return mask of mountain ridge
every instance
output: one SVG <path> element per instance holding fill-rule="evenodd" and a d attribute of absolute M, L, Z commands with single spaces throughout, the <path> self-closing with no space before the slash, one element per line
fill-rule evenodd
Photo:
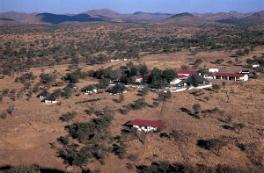
<path fill-rule="evenodd" d="M 174 14 L 155 12 L 156 13 L 139 11 L 129 14 L 125 14 L 114 11 L 110 9 L 99 9 L 91 10 L 77 14 L 65 14 L 43 13 L 24 13 L 11 11 L 5 12 L 0 13 L 0 25 L 3 25 L 7 23 L 28 24 L 59 24 L 67 22 L 105 22 L 136 23 L 159 23 L 183 25 L 198 25 L 210 23 L 239 24 L 249 25 L 252 24 L 264 24 L 264 11 L 261 11 L 253 13 L 241 13 L 232 11 L 232 12 L 203 13 L 192 13 L 186 12 Z"/>

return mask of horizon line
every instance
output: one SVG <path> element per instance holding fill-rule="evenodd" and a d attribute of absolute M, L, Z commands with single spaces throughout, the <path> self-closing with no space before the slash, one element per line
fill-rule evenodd
<path fill-rule="evenodd" d="M 158 12 L 142 11 L 136 11 L 128 13 L 123 13 L 116 10 L 113 10 L 109 8 L 94 8 L 96 9 L 92 9 L 85 11 L 74 13 L 67 12 L 63 13 L 51 12 L 46 11 L 38 12 L 28 12 L 16 10 L 1 11 L 0 9 L 0 13 L 17 13 L 34 14 L 44 13 L 61 14 L 79 14 L 86 13 L 90 11 L 97 10 L 110 10 L 117 13 L 122 14 L 127 14 L 144 13 L 152 13 L 171 14 L 192 13 L 190 14 L 205 14 L 209 13 L 213 14 L 220 13 L 245 13 L 253 13 L 260 12 L 264 11 L 264 10 L 257 10 L 245 12 L 235 10 L 221 11 L 200 12 L 188 11 L 184 11 L 172 13 L 166 12 L 162 12 L 156 11 Z"/>

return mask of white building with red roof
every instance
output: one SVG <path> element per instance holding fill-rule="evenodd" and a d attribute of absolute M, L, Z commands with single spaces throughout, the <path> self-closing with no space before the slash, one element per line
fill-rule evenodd
<path fill-rule="evenodd" d="M 212 79 L 227 80 L 242 81 L 247 81 L 249 80 L 249 76 L 246 74 L 231 73 L 223 72 L 215 72 L 217 73 L 213 73 L 204 75 L 204 78 L 208 79 Z"/>
<path fill-rule="evenodd" d="M 161 128 L 163 127 L 163 122 L 160 120 L 153 120 L 139 119 L 135 119 L 133 120 L 132 120 L 126 123 L 126 125 L 136 129 L 138 131 L 148 132 L 152 132 L 156 131 Z"/>
<path fill-rule="evenodd" d="M 195 70 L 179 70 L 178 72 L 177 70 L 178 79 L 182 79 L 180 80 L 186 79 L 190 76 L 192 75 L 196 75 L 197 73 L 197 71 Z"/>

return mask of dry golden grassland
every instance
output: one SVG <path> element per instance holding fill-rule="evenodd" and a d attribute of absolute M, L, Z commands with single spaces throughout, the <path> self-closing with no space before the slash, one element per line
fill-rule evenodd
<path fill-rule="evenodd" d="M 52 146 L 57 146 L 56 138 L 66 134 L 64 126 L 71 123 L 65 123 L 58 119 L 64 113 L 74 111 L 78 113 L 73 122 L 86 121 L 93 117 L 85 114 L 84 110 L 92 107 L 97 110 L 101 110 L 107 107 L 116 111 L 109 132 L 113 135 L 120 135 L 124 123 L 134 118 L 147 119 L 162 119 L 165 123 L 165 127 L 161 131 L 169 133 L 174 130 L 180 134 L 179 139 L 175 141 L 159 137 L 159 133 L 140 135 L 144 140 L 144 144 L 137 139 L 128 140 L 125 159 L 121 160 L 111 153 L 107 156 L 103 165 L 95 161 L 88 166 L 93 169 L 100 169 L 102 173 L 117 172 L 136 172 L 135 168 L 129 170 L 125 164 L 130 163 L 135 165 L 148 164 L 154 161 L 165 161 L 186 163 L 191 165 L 202 164 L 213 166 L 223 164 L 241 168 L 254 165 L 254 159 L 264 165 L 264 95 L 264 79 L 260 77 L 259 79 L 252 79 L 247 82 L 228 82 L 217 91 L 213 90 L 200 90 L 200 96 L 195 96 L 192 91 L 173 93 L 171 98 L 158 106 L 131 111 L 125 115 L 121 114 L 118 109 L 140 98 L 137 94 L 137 89 L 129 89 L 128 93 L 124 95 L 124 101 L 120 103 L 113 101 L 119 96 L 110 96 L 107 92 L 88 96 L 81 94 L 66 100 L 62 99 L 60 105 L 44 105 L 35 95 L 28 101 L 23 97 L 13 101 L 5 96 L 0 104 L 0 112 L 5 110 L 11 105 L 15 106 L 13 113 L 6 118 L 0 120 L 0 165 L 27 165 L 36 164 L 40 166 L 65 170 L 63 160 L 58 157 L 56 151 Z M 191 54 L 188 50 L 176 53 L 148 55 L 132 62 L 136 64 L 145 64 L 151 68 L 157 67 L 163 69 L 169 68 L 178 69 L 182 66 L 193 62 L 197 59 L 202 59 L 203 63 L 199 66 L 214 66 L 210 62 L 220 58 L 226 62 L 230 60 L 231 51 L 210 51 Z M 229 138 L 231 142 L 214 152 L 208 151 L 197 147 L 196 143 L 197 139 L 223 138 Z M 217 112 L 204 114 L 200 119 L 195 118 L 180 110 L 183 108 L 192 109 L 194 103 L 199 103 L 202 110 L 218 108 Z M 67 64 L 50 67 L 32 68 L 33 74 L 50 73 L 56 70 L 59 76 L 66 74 Z M 13 81 L 18 74 L 0 80 L 0 91 L 6 89 L 14 89 L 18 91 L 24 86 Z M 116 68 L 128 62 L 116 62 L 102 65 L 79 65 L 83 72 L 111 66 Z M 230 139 L 235 139 L 244 144 L 255 144 L 252 153 L 243 152 L 235 145 L 237 141 Z M 91 78 L 81 81 L 76 85 L 80 88 L 98 81 Z M 144 101 L 151 105 L 158 94 L 149 92 Z M 241 123 L 244 127 L 240 129 L 233 130 L 223 129 L 223 125 L 233 125 Z M 264 54 L 263 47 L 257 47 L 248 57 Z M 101 98 L 97 102 L 78 104 L 76 102 L 95 98 Z M 132 161 L 126 158 L 131 155 L 137 155 L 136 159 Z M 239 61 L 243 63 L 247 57 Z M 229 64 L 226 68 L 234 68 Z M 221 87 L 221 82 L 217 82 Z"/>

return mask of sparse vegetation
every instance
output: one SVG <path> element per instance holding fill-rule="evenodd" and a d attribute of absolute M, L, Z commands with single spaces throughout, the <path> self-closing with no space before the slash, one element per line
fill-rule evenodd
<path fill-rule="evenodd" d="M 61 121 L 66 121 L 67 122 L 73 120 L 71 119 L 75 119 L 73 118 L 78 114 L 75 112 L 70 112 L 63 114 L 60 118 Z"/>
<path fill-rule="evenodd" d="M 263 27 L 214 23 L 201 26 L 182 27 L 175 24 L 144 24 L 113 23 L 67 24 L 58 25 L 37 25 L 1 26 L 0 59 L 0 140 L 1 152 L 0 164 L 27 164 L 42 163 L 45 157 L 44 165 L 64 168 L 68 172 L 101 172 L 98 170 L 92 171 L 88 168 L 101 169 L 102 173 L 115 171 L 144 173 L 173 172 L 206 172 L 210 173 L 237 172 L 263 172 L 263 147 L 261 140 L 264 134 L 262 115 L 264 56 Z M 249 82 L 233 81 L 208 80 L 214 84 L 212 88 L 174 93 L 164 91 L 171 87 L 182 87 L 182 83 L 171 85 L 171 81 L 178 77 L 182 79 L 187 76 L 177 76 L 177 70 L 197 70 L 198 74 L 209 74 L 208 69 L 216 66 L 222 72 L 245 68 L 251 72 Z M 125 125 L 132 120 L 137 120 L 145 127 L 144 120 L 161 120 L 164 126 L 155 133 L 146 133 Z M 53 172 L 37 166 L 0 167 L 0 172 Z M 41 91 L 47 91 L 49 96 L 58 100 L 60 104 L 45 104 L 45 95 L 40 98 Z M 97 89 L 91 95 L 87 91 Z M 241 170 L 237 165 L 247 166 Z M 135 16 L 147 14 L 134 13 Z M 193 83 L 194 87 L 198 85 L 197 81 Z M 260 65 L 253 68 L 254 64 Z"/>

